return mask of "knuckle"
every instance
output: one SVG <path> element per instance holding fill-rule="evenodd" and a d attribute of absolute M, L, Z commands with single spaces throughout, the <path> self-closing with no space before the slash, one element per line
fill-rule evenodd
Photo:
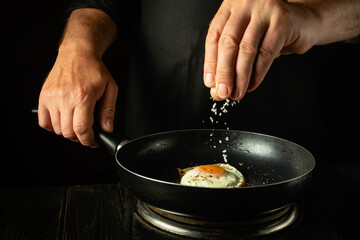
<path fill-rule="evenodd" d="M 242 53 L 247 55 L 251 55 L 255 56 L 257 53 L 257 47 L 250 43 L 246 41 L 242 41 L 240 44 L 239 49 L 240 47 L 240 52 L 242 52 Z"/>
<path fill-rule="evenodd" d="M 236 82 L 241 82 L 241 83 L 249 81 L 250 76 L 249 76 L 243 72 L 236 72 L 235 78 Z"/>
<path fill-rule="evenodd" d="M 234 80 L 234 72 L 226 69 L 224 68 L 218 68 L 216 74 L 216 81 L 224 82 L 231 81 L 233 78 Z"/>
<path fill-rule="evenodd" d="M 61 136 L 59 135 L 62 135 L 61 129 L 58 127 L 54 127 L 54 131 L 57 135 Z"/>
<path fill-rule="evenodd" d="M 219 44 L 221 48 L 233 50 L 234 49 L 239 49 L 238 42 L 235 37 L 229 34 L 222 34 L 219 41 Z"/>
<path fill-rule="evenodd" d="M 215 74 L 216 70 L 217 63 L 213 63 L 205 62 L 204 65 L 203 69 L 204 75 L 203 77 L 205 81 L 207 75 L 204 74 L 213 74 L 212 75 L 213 76 L 217 74 Z M 208 75 L 210 76 L 212 76 L 210 75 Z"/>
<path fill-rule="evenodd" d="M 118 92 L 119 88 L 115 81 L 113 80 L 110 82 L 112 83 L 112 87 L 114 90 L 114 91 Z"/>
<path fill-rule="evenodd" d="M 90 128 L 91 127 L 82 123 L 77 123 L 79 124 L 75 124 L 74 127 L 74 131 L 76 134 L 77 135 L 83 135 L 89 131 Z"/>
<path fill-rule="evenodd" d="M 272 5 L 273 12 L 271 20 L 272 21 L 278 26 L 282 28 L 286 26 L 291 25 L 290 23 L 293 15 L 292 13 L 286 4 L 284 4 L 280 1 L 271 1 L 274 3 L 271 3 Z"/>
<path fill-rule="evenodd" d="M 52 131 L 52 127 L 51 123 L 47 123 L 49 122 L 39 120 L 39 126 L 44 129 L 50 131 Z"/>
<path fill-rule="evenodd" d="M 217 70 L 216 76 L 219 77 L 226 77 L 230 75 L 231 73 L 231 71 L 224 69 L 221 68 Z"/>
<path fill-rule="evenodd" d="M 54 96 L 55 94 L 55 96 L 61 98 L 59 99 L 63 99 L 67 97 L 68 96 L 68 92 L 63 88 L 60 88 L 56 89 Z"/>
<path fill-rule="evenodd" d="M 206 44 L 217 44 L 219 40 L 221 35 L 221 31 L 215 28 L 210 28 L 206 37 Z"/>
<path fill-rule="evenodd" d="M 268 47 L 260 47 L 259 51 L 258 52 L 258 56 L 261 58 L 266 59 L 273 58 L 275 54 L 274 50 L 272 48 Z"/>
<path fill-rule="evenodd" d="M 115 106 L 111 105 L 107 106 L 103 106 L 102 111 L 103 112 L 110 116 L 115 114 Z"/>
<path fill-rule="evenodd" d="M 92 146 L 93 145 L 91 140 L 89 139 L 83 139 L 80 141 L 83 146 Z"/>
<path fill-rule="evenodd" d="M 272 9 L 277 8 L 281 5 L 281 1 L 283 0 L 278 1 L 280 0 L 267 0 L 265 1 L 261 1 L 260 4 L 262 5 L 262 9 Z"/>
<path fill-rule="evenodd" d="M 43 88 L 40 93 L 39 98 L 39 102 L 42 103 L 46 102 L 51 96 L 47 90 Z"/>
<path fill-rule="evenodd" d="M 112 91 L 117 94 L 119 91 L 119 87 L 118 86 L 114 80 L 110 81 L 109 82 L 109 86 L 110 86 Z"/>
<path fill-rule="evenodd" d="M 292 15 L 289 9 L 286 4 L 283 4 L 283 2 L 274 1 L 277 3 L 274 3 L 276 11 L 276 16 L 282 19 L 286 19 L 290 18 L 291 14 Z"/>
<path fill-rule="evenodd" d="M 90 90 L 86 88 L 82 87 L 81 87 L 77 89 L 76 89 L 74 93 L 75 97 L 77 100 L 77 102 L 84 102 L 88 99 L 90 94 Z"/>
<path fill-rule="evenodd" d="M 62 135 L 63 135 L 64 138 L 72 140 L 77 138 L 76 137 L 75 133 L 67 131 L 63 131 Z"/>
<path fill-rule="evenodd" d="M 204 62 L 204 72 L 208 72 L 213 73 L 213 72 L 216 67 L 217 63 L 216 61 L 207 60 L 205 61 Z"/>

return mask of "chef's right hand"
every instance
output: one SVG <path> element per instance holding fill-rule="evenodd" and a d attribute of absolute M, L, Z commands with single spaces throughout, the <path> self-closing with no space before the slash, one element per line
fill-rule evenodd
<path fill-rule="evenodd" d="M 40 93 L 38 111 L 39 125 L 43 128 L 69 139 L 90 147 L 97 147 L 98 145 L 95 139 L 93 129 L 95 104 L 97 107 L 97 115 L 100 126 L 105 132 L 112 132 L 115 111 L 115 107 L 118 90 L 117 85 L 100 58 L 93 54 L 72 49 L 65 49 L 60 47 L 56 61 L 45 82 Z"/>

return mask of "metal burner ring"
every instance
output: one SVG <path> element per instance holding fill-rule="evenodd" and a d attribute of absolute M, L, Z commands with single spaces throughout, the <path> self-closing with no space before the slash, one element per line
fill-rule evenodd
<path fill-rule="evenodd" d="M 187 217 L 180 217 L 144 203 L 142 201 L 138 201 L 137 208 L 138 208 L 138 212 L 142 218 L 152 225 L 167 232 L 188 237 L 202 239 L 236 239 L 246 237 L 250 237 L 274 233 L 286 228 L 293 224 L 299 218 L 299 210 L 296 204 L 291 204 L 282 208 L 271 211 L 275 213 L 271 215 L 267 214 L 263 217 L 246 221 L 232 222 L 223 222 L 209 221 L 189 218 Z"/>

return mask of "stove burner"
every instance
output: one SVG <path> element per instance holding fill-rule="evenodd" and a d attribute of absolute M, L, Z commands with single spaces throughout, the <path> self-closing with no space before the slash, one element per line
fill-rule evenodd
<path fill-rule="evenodd" d="M 281 208 L 265 212 L 259 215 L 253 216 L 245 220 L 237 221 L 210 221 L 188 217 L 151 206 L 141 201 L 138 201 L 137 208 L 141 217 L 154 226 L 168 232 L 179 235 L 193 238 L 204 239 L 237 239 L 245 237 L 250 237 L 274 233 L 286 228 L 295 223 L 299 216 L 299 209 L 295 203 L 285 206 Z"/>

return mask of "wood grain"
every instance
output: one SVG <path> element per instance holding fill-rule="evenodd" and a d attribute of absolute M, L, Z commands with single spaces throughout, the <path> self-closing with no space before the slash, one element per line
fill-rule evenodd
<path fill-rule="evenodd" d="M 68 188 L 66 199 L 66 209 L 63 220 L 64 224 L 62 234 L 62 239 L 121 239 L 122 229 L 122 210 L 119 190 L 117 185 L 103 184 L 105 185 L 73 186 Z"/>
<path fill-rule="evenodd" d="M 21 189 L 2 189 L 0 199 L 0 239 L 8 240 L 11 239 L 59 239 L 61 234 L 61 229 L 60 229 L 64 204 L 64 196 L 66 191 L 66 187 L 57 187 L 55 188 Z"/>
<path fill-rule="evenodd" d="M 1 189 L 0 194 L 0 240 L 10 240 L 14 239 L 18 240 L 29 239 L 54 239 L 58 240 L 73 239 L 122 239 L 123 228 L 122 221 L 123 213 L 120 194 L 120 190 L 118 184 L 103 184 L 99 185 L 82 185 L 63 187 L 44 188 L 34 189 Z"/>

